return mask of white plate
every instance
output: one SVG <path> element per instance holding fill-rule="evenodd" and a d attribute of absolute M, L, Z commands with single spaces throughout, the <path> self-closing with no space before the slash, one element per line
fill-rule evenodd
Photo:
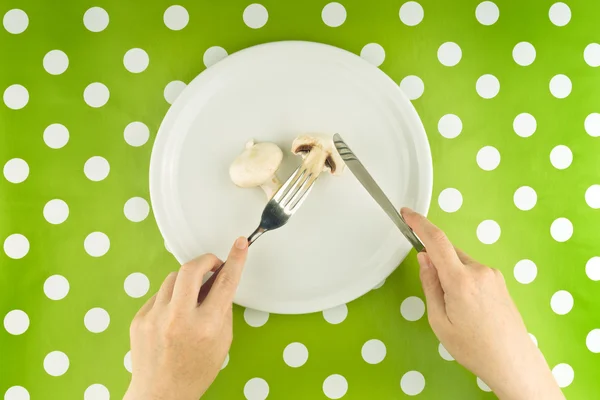
<path fill-rule="evenodd" d="M 428 212 L 432 187 L 432 164 L 429 146 L 423 126 L 413 106 L 389 77 L 354 54 L 331 46 L 307 42 L 276 42 L 249 48 L 229 56 L 196 77 L 178 97 L 163 121 L 153 148 L 150 171 L 151 200 L 158 225 L 172 253 L 182 263 L 208 251 L 224 258 L 236 236 L 250 234 L 257 226 L 266 198 L 260 189 L 239 189 L 231 183 L 228 174 L 229 164 L 243 149 L 249 139 L 275 142 L 287 153 L 279 176 L 284 180 L 301 161 L 288 152 L 293 139 L 299 134 L 314 132 L 329 134 L 340 132 L 395 205 L 411 207 L 422 213 Z M 302 207 L 285 227 L 265 235 L 252 246 L 248 262 L 235 299 L 236 304 L 268 312 L 292 314 L 315 312 L 348 302 L 366 293 L 390 274 L 412 249 L 408 242 L 347 169 L 342 177 L 322 176 Z"/>

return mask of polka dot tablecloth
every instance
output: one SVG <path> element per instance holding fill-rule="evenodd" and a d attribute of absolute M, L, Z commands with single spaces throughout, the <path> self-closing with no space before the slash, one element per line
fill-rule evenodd
<path fill-rule="evenodd" d="M 596 1 L 434 1 L 264 1 L 254 4 L 240 0 L 223 2 L 114 0 L 53 2 L 6 0 L 0 6 L 0 92 L 0 168 L 0 319 L 0 394 L 7 400 L 53 399 L 117 400 L 126 390 L 132 369 L 127 328 L 136 311 L 177 264 L 164 245 L 150 211 L 147 174 L 152 143 L 164 113 L 192 78 L 231 53 L 258 43 L 289 39 L 325 42 L 354 52 L 393 78 L 419 111 L 432 147 L 435 181 L 430 216 L 460 246 L 485 263 L 502 270 L 532 338 L 543 352 L 557 381 L 569 399 L 590 399 L 600 396 L 600 130 L 600 3 Z M 206 395 L 206 399 L 405 399 L 494 399 L 487 384 L 460 367 L 429 329 L 414 252 L 395 273 L 359 300 L 320 313 L 297 316 L 272 315 L 238 307 L 234 308 L 235 340 L 218 378 Z"/>

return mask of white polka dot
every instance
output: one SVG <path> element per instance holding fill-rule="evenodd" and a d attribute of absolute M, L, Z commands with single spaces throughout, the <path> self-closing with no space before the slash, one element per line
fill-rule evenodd
<path fill-rule="evenodd" d="M 587 64 L 592 67 L 600 67 L 600 44 L 596 43 L 592 43 L 587 45 L 584 51 L 584 59 Z"/>
<path fill-rule="evenodd" d="M 568 386 L 573 382 L 574 378 L 574 371 L 570 364 L 562 363 L 557 365 L 552 369 L 552 373 L 559 387 L 564 388 Z"/>
<path fill-rule="evenodd" d="M 130 72 L 135 73 L 139 73 L 145 71 L 149 64 L 149 57 L 146 51 L 140 48 L 132 48 L 126 52 L 123 59 L 123 63 L 126 69 Z"/>
<path fill-rule="evenodd" d="M 475 15 L 478 21 L 482 24 L 487 26 L 492 25 L 499 19 L 499 9 L 496 4 L 490 1 L 485 1 L 481 3 L 476 7 Z"/>
<path fill-rule="evenodd" d="M 263 27 L 267 23 L 268 19 L 268 11 L 264 6 L 260 4 L 255 3 L 246 7 L 243 13 L 243 19 L 245 24 L 249 27 L 253 29 L 257 29 Z"/>
<path fill-rule="evenodd" d="M 558 145 L 551 150 L 550 156 L 550 160 L 553 166 L 558 169 L 564 169 L 568 168 L 571 164 L 573 159 L 573 155 L 570 149 L 566 146 L 562 145 Z"/>
<path fill-rule="evenodd" d="M 168 83 L 165 88 L 163 94 L 165 99 L 169 104 L 173 104 L 177 98 L 186 87 L 185 83 L 181 81 L 173 81 Z"/>
<path fill-rule="evenodd" d="M 84 25 L 89 31 L 94 32 L 100 32 L 104 30 L 108 26 L 109 22 L 109 16 L 107 12 L 103 8 L 97 7 L 92 7 L 85 12 L 83 19 Z"/>
<path fill-rule="evenodd" d="M 124 138 L 126 142 L 130 145 L 134 147 L 138 147 L 144 145 L 148 141 L 150 134 L 149 129 L 144 123 L 137 121 L 129 123 L 125 128 L 124 133 Z"/>
<path fill-rule="evenodd" d="M 29 21 L 28 16 L 23 10 L 17 9 L 11 9 L 4 15 L 3 20 L 3 25 L 7 32 L 14 34 L 19 34 L 23 32 L 27 29 Z"/>
<path fill-rule="evenodd" d="M 534 189 L 528 186 L 524 186 L 517 189 L 514 194 L 513 198 L 515 206 L 519 209 L 524 211 L 531 210 L 535 205 L 537 201 L 537 195 Z"/>
<path fill-rule="evenodd" d="M 101 232 L 93 232 L 88 235 L 85 239 L 84 244 L 85 251 L 91 256 L 96 257 L 102 256 L 107 253 L 110 247 L 110 241 L 107 235 Z"/>
<path fill-rule="evenodd" d="M 536 57 L 536 52 L 535 48 L 531 43 L 527 42 L 521 42 L 516 45 L 513 49 L 512 55 L 514 60 L 518 65 L 523 66 L 527 66 L 531 65 L 534 61 Z"/>
<path fill-rule="evenodd" d="M 424 315 L 425 309 L 425 305 L 422 299 L 416 296 L 412 296 L 405 299 L 401 304 L 400 310 L 401 314 L 406 320 L 411 321 L 416 321 L 420 319 Z"/>
<path fill-rule="evenodd" d="M 346 379 L 342 375 L 334 374 L 329 376 L 324 380 L 322 388 L 324 393 L 327 398 L 332 399 L 339 399 L 343 397 L 346 393 L 348 389 L 348 383 Z"/>
<path fill-rule="evenodd" d="M 45 356 L 43 363 L 44 368 L 47 373 L 52 376 L 60 376 L 64 374 L 68 370 L 69 366 L 69 359 L 66 354 L 60 351 L 52 351 Z"/>
<path fill-rule="evenodd" d="M 587 334 L 586 341 L 586 345 L 589 350 L 590 351 L 594 353 L 600 353 L 600 329 L 595 329 L 591 331 Z"/>
<path fill-rule="evenodd" d="M 14 386 L 10 388 L 5 392 L 4 396 L 4 400 L 30 400 L 30 396 L 29 393 L 24 387 L 20 386 Z"/>
<path fill-rule="evenodd" d="M 286 346 L 283 353 L 283 357 L 284 361 L 288 366 L 296 368 L 301 366 L 305 364 L 307 360 L 309 355 L 308 350 L 304 344 L 296 342 L 290 344 Z"/>
<path fill-rule="evenodd" d="M 323 310 L 322 314 L 324 318 L 328 323 L 333 324 L 338 324 L 344 321 L 348 314 L 348 309 L 346 304 L 343 304 L 329 309 Z"/>
<path fill-rule="evenodd" d="M 529 335 L 532 341 L 535 345 L 537 348 L 538 346 L 538 341 L 537 339 L 533 334 L 529 333 Z"/>
<path fill-rule="evenodd" d="M 410 100 L 415 100 L 419 98 L 423 94 L 424 90 L 424 84 L 422 80 L 418 76 L 410 75 L 404 78 L 400 83 L 400 88 L 404 93 Z"/>
<path fill-rule="evenodd" d="M 52 275 L 44 281 L 43 289 L 45 294 L 49 299 L 54 300 L 60 300 L 67 296 L 70 288 L 69 282 L 64 276 L 60 275 Z"/>
<path fill-rule="evenodd" d="M 565 218 L 559 218 L 552 222 L 550 232 L 551 230 L 551 235 L 556 241 L 560 242 L 564 242 L 570 239 L 573 233 L 573 225 L 569 219 Z"/>
<path fill-rule="evenodd" d="M 230 357 L 229 352 L 226 356 L 226 357 L 220 369 L 222 370 L 227 367 L 228 363 L 229 363 Z"/>
<path fill-rule="evenodd" d="M 374 285 L 373 290 L 376 290 L 380 288 L 385 284 L 386 280 L 387 279 L 383 279 L 382 281 L 375 286 Z"/>
<path fill-rule="evenodd" d="M 65 72 L 69 64 L 69 60 L 67 55 L 63 51 L 59 50 L 52 50 L 46 54 L 43 59 L 43 67 L 49 74 L 54 75 L 59 75 Z"/>
<path fill-rule="evenodd" d="M 131 373 L 132 371 L 132 364 L 131 351 L 128 351 L 124 357 L 123 363 L 126 370 Z"/>
<path fill-rule="evenodd" d="M 100 181 L 104 179 L 108 176 L 110 170 L 110 166 L 108 162 L 105 158 L 98 156 L 94 156 L 87 160 L 84 166 L 84 172 L 87 178 L 93 181 Z"/>
<path fill-rule="evenodd" d="M 29 174 L 29 167 L 26 161 L 19 158 L 15 158 L 10 160 L 4 165 L 3 172 L 4 176 L 6 180 L 12 183 L 17 184 L 22 182 L 26 180 Z"/>
<path fill-rule="evenodd" d="M 203 62 L 207 68 L 215 64 L 223 59 L 228 55 L 227 51 L 223 48 L 219 46 L 212 46 L 205 51 L 203 57 Z"/>
<path fill-rule="evenodd" d="M 532 260 L 524 259 L 517 262 L 514 268 L 514 277 L 519 283 L 526 284 L 533 282 L 537 275 L 537 269 L 536 265 Z"/>
<path fill-rule="evenodd" d="M 335 2 L 333 2 L 326 5 L 323 9 L 321 15 L 323 21 L 327 26 L 332 27 L 338 27 L 342 25 L 346 20 L 347 14 L 346 10 L 342 4 Z"/>
<path fill-rule="evenodd" d="M 100 384 L 93 384 L 86 389 L 84 393 L 84 400 L 110 400 L 110 395 L 109 391 L 104 385 Z"/>
<path fill-rule="evenodd" d="M 247 324 L 252 327 L 260 327 L 266 324 L 269 318 L 269 313 L 257 310 L 246 308 L 244 312 L 244 319 Z"/>
<path fill-rule="evenodd" d="M 552 23 L 557 26 L 564 26 L 568 24 L 571 18 L 571 11 L 569 7 L 565 3 L 559 2 L 552 5 L 549 10 L 549 17 Z"/>
<path fill-rule="evenodd" d="M 148 216 L 149 212 L 149 206 L 148 202 L 144 199 L 140 197 L 133 197 L 126 202 L 124 206 L 124 213 L 127 219 L 133 222 L 140 222 L 144 220 Z"/>
<path fill-rule="evenodd" d="M 501 229 L 499 225 L 496 221 L 490 220 L 485 220 L 478 225 L 476 232 L 478 239 L 484 244 L 492 244 L 496 242 L 500 237 L 501 233 Z"/>
<path fill-rule="evenodd" d="M 12 335 L 20 335 L 24 333 L 28 328 L 30 323 L 28 315 L 24 311 L 20 310 L 12 310 L 7 313 L 4 318 L 4 326 L 7 332 Z"/>
<path fill-rule="evenodd" d="M 459 45 L 453 42 L 446 42 L 441 45 L 438 49 L 437 55 L 438 59 L 442 65 L 450 67 L 454 66 L 458 64 L 462 57 L 462 51 Z"/>
<path fill-rule="evenodd" d="M 574 303 L 573 296 L 569 292 L 564 290 L 560 290 L 552 295 L 550 304 L 552 309 L 556 314 L 560 315 L 564 315 L 570 312 L 573 307 Z"/>
<path fill-rule="evenodd" d="M 477 163 L 480 168 L 486 171 L 491 171 L 498 167 L 501 157 L 499 151 L 495 147 L 491 146 L 486 146 L 478 151 L 476 158 Z"/>
<path fill-rule="evenodd" d="M 599 137 L 600 135 L 600 113 L 590 113 L 586 118 L 584 124 L 585 129 L 588 134 L 593 137 Z"/>
<path fill-rule="evenodd" d="M 362 48 L 360 55 L 361 57 L 373 65 L 378 67 L 384 62 L 385 58 L 385 51 L 382 46 L 376 43 L 369 43 Z"/>
<path fill-rule="evenodd" d="M 498 79 L 494 75 L 486 74 L 477 79 L 476 86 L 476 91 L 481 97 L 486 99 L 490 99 L 496 96 L 499 92 L 500 88 L 500 84 Z"/>
<path fill-rule="evenodd" d="M 550 91 L 553 96 L 560 99 L 565 98 L 571 93 L 572 87 L 572 82 L 567 76 L 562 74 L 558 74 L 553 77 L 550 81 L 549 86 Z"/>
<path fill-rule="evenodd" d="M 586 266 L 586 274 L 588 278 L 594 281 L 600 281 L 600 257 L 592 257 L 587 261 Z"/>
<path fill-rule="evenodd" d="M 414 1 L 410 1 L 405 3 L 400 7 L 399 14 L 400 19 L 405 25 L 410 26 L 414 26 L 419 24 L 423 20 L 424 16 L 424 11 L 422 6 L 418 3 Z"/>
<path fill-rule="evenodd" d="M 110 95 L 109 89 L 103 84 L 98 82 L 95 82 L 90 84 L 85 88 L 83 96 L 84 96 L 84 100 L 90 107 L 97 108 L 101 107 L 105 105 L 109 99 Z"/>
<path fill-rule="evenodd" d="M 20 259 L 24 257 L 29 252 L 30 246 L 28 239 L 24 235 L 20 234 L 12 234 L 6 238 L 4 242 L 4 251 L 9 258 L 16 259 Z"/>
<path fill-rule="evenodd" d="M 264 379 L 260 378 L 252 378 L 245 384 L 244 389 L 244 394 L 247 400 L 265 400 L 269 393 L 269 385 Z"/>
<path fill-rule="evenodd" d="M 189 14 L 187 10 L 183 7 L 179 5 L 173 5 L 168 7 L 164 13 L 163 18 L 164 24 L 170 29 L 176 31 L 180 30 L 186 27 L 189 21 Z"/>
<path fill-rule="evenodd" d="M 420 394 L 424 390 L 425 384 L 425 378 L 420 372 L 416 371 L 409 371 L 402 376 L 400 383 L 401 388 L 404 393 L 410 396 L 414 396 Z"/>
<path fill-rule="evenodd" d="M 85 326 L 90 332 L 94 333 L 98 333 L 102 332 L 108 328 L 110 321 L 110 317 L 107 311 L 101 308 L 92 308 L 85 314 L 84 321 Z"/>
<path fill-rule="evenodd" d="M 370 364 L 377 364 L 383 361 L 386 355 L 386 348 L 385 344 L 381 341 L 376 339 L 372 339 L 364 343 L 361 350 L 361 354 L 364 361 Z"/>
<path fill-rule="evenodd" d="M 591 186 L 586 190 L 585 196 L 585 200 L 588 205 L 589 206 L 594 209 L 596 209 L 600 208 L 600 185 L 596 184 Z"/>
<path fill-rule="evenodd" d="M 438 198 L 438 203 L 441 209 L 446 212 L 450 213 L 455 212 L 461 208 L 463 201 L 462 194 L 457 189 L 453 188 L 445 188 L 440 194 Z"/>
<path fill-rule="evenodd" d="M 444 360 L 449 361 L 453 361 L 455 360 L 453 356 L 451 355 L 443 345 L 441 342 L 438 346 L 438 351 L 440 355 Z"/>
<path fill-rule="evenodd" d="M 446 114 L 439 119 L 438 126 L 438 130 L 443 137 L 450 139 L 457 137 L 461 133 L 462 129 L 462 123 L 461 119 L 457 116 L 453 114 Z"/>
<path fill-rule="evenodd" d="M 21 109 L 27 105 L 29 98 L 29 94 L 26 88 L 19 84 L 14 84 L 5 89 L 3 96 L 3 100 L 6 106 L 11 109 L 16 110 Z"/>
<path fill-rule="evenodd" d="M 137 298 L 144 296 L 148 292 L 150 284 L 149 280 L 145 274 L 139 272 L 135 272 L 126 277 L 124 284 L 124 290 L 130 297 Z"/>
<path fill-rule="evenodd" d="M 476 380 L 477 384 L 477 385 L 482 391 L 487 392 L 491 392 L 491 390 L 489 386 L 482 380 L 481 380 L 478 376 Z"/>
<path fill-rule="evenodd" d="M 521 113 L 514 118 L 513 124 L 513 128 L 516 134 L 521 137 L 528 137 L 534 134 L 537 127 L 537 123 L 535 118 L 531 114 L 527 113 Z"/>
<path fill-rule="evenodd" d="M 44 207 L 43 212 L 44 217 L 49 223 L 54 224 L 60 224 L 64 222 L 67 218 L 69 214 L 69 208 L 66 202 L 62 200 L 58 199 L 53 199 L 46 203 Z"/>
<path fill-rule="evenodd" d="M 69 132 L 67 128 L 61 124 L 55 123 L 50 125 L 44 130 L 43 137 L 45 144 L 49 147 L 53 149 L 58 149 L 64 147 L 68 143 L 69 139 Z"/>

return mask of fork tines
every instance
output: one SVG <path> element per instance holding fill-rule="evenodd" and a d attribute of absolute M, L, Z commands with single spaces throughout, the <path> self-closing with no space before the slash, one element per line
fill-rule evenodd
<path fill-rule="evenodd" d="M 279 204 L 287 213 L 292 213 L 303 201 L 306 196 L 310 191 L 316 179 L 313 173 L 309 172 L 307 168 L 303 165 L 297 169 L 275 194 L 272 200 Z"/>

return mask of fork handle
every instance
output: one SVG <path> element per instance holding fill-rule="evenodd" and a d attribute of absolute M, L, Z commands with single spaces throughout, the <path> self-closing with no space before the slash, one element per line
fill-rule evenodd
<path fill-rule="evenodd" d="M 226 262 L 218 267 L 213 274 L 201 287 L 198 297 L 198 302 L 199 304 L 203 302 L 207 296 L 215 281 L 218 275 L 226 264 Z M 248 238 L 248 247 L 250 247 L 258 238 L 264 234 L 267 230 L 259 226 Z"/>

